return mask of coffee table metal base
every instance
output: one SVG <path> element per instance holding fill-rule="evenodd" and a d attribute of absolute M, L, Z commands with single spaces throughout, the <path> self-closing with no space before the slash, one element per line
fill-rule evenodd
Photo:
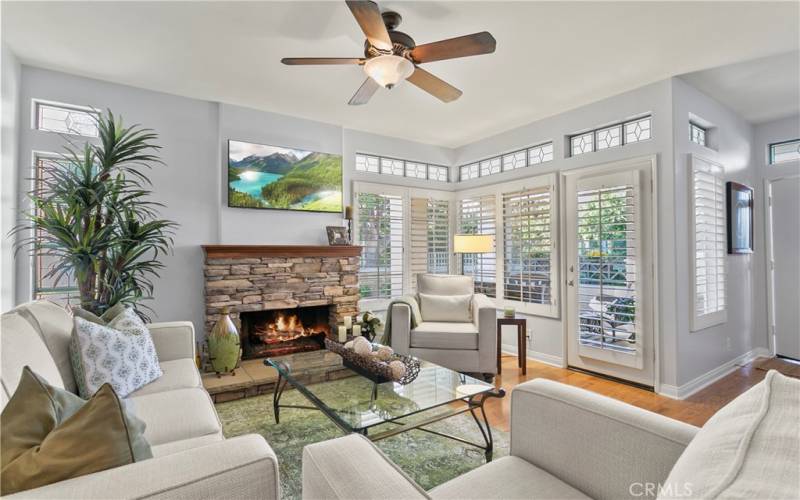
<path fill-rule="evenodd" d="M 396 425 L 396 428 L 369 435 L 369 428 L 359 429 L 353 429 L 345 425 L 334 415 L 327 411 L 325 405 L 309 392 L 304 390 L 299 386 L 295 386 L 314 406 L 280 404 L 280 399 L 289 381 L 279 373 L 273 395 L 273 408 L 276 424 L 280 424 L 280 408 L 288 408 L 320 411 L 324 414 L 346 434 L 356 432 L 368 437 L 373 443 L 412 430 L 418 430 L 456 441 L 483 450 L 488 463 L 492 460 L 493 450 L 493 437 L 484 406 L 485 402 L 490 398 L 501 398 L 505 396 L 505 390 L 501 388 L 492 391 L 476 394 L 460 400 L 466 405 L 462 408 L 452 409 L 412 423 L 404 422 L 403 419 L 389 420 L 382 423 Z M 455 436 L 426 428 L 430 424 L 462 414 L 466 412 L 470 413 L 479 429 L 484 441 L 483 445 Z M 373 398 L 377 391 L 377 383 L 373 387 Z"/>

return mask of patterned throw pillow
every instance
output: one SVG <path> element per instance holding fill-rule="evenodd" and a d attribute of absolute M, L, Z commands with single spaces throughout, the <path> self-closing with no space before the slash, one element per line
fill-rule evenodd
<path fill-rule="evenodd" d="M 162 375 L 155 348 L 149 330 L 133 309 L 128 308 L 105 325 L 98 324 L 79 317 L 74 317 L 75 326 L 70 345 L 70 355 L 77 386 L 82 397 L 87 398 L 94 394 L 104 383 L 109 383 L 120 397 L 127 397 L 130 393 L 155 380 Z"/>

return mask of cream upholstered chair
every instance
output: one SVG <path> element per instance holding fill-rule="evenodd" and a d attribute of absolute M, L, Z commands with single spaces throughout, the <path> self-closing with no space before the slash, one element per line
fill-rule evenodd
<path fill-rule="evenodd" d="M 412 327 L 412 311 L 408 304 L 394 303 L 391 309 L 391 345 L 396 352 L 415 356 L 457 371 L 492 375 L 497 372 L 496 307 L 486 295 L 474 293 L 474 285 L 472 276 L 419 274 L 417 278 L 417 293 L 416 298 L 422 321 Z"/>

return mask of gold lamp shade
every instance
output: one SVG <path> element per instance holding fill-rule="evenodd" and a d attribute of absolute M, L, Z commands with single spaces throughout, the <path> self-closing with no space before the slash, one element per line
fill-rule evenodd
<path fill-rule="evenodd" d="M 454 253 L 488 253 L 493 251 L 494 243 L 494 235 L 486 234 L 456 234 L 454 237 Z"/>

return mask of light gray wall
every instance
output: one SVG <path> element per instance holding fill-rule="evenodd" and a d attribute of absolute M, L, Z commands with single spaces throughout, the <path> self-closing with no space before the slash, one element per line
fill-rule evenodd
<path fill-rule="evenodd" d="M 691 297 L 690 278 L 693 268 L 690 251 L 692 229 L 690 216 L 691 202 L 688 195 L 690 179 L 689 155 L 693 154 L 723 165 L 726 179 L 752 186 L 754 181 L 752 163 L 754 137 L 752 125 L 725 106 L 691 86 L 680 78 L 673 78 L 673 93 L 675 161 L 675 218 L 677 226 L 675 237 L 675 253 L 677 261 L 678 338 L 677 365 L 679 387 L 715 368 L 752 350 L 756 333 L 763 330 L 763 325 L 757 325 L 753 306 L 756 293 L 760 293 L 754 286 L 754 263 L 763 258 L 763 248 L 756 247 L 754 253 L 749 255 L 726 255 L 727 277 L 727 319 L 725 323 L 694 332 L 690 332 Z M 708 137 L 709 147 L 704 147 L 690 141 L 689 126 L 690 113 L 710 123 L 713 127 Z"/>
<path fill-rule="evenodd" d="M 456 166 L 552 140 L 554 144 L 554 160 L 537 166 L 458 183 L 458 190 L 532 176 L 584 167 L 649 155 L 658 155 L 658 184 L 660 319 L 661 382 L 673 384 L 675 379 L 674 354 L 675 349 L 674 254 L 672 245 L 674 230 L 672 216 L 673 182 L 671 165 L 673 152 L 672 135 L 671 81 L 665 80 L 514 129 L 456 149 Z M 572 157 L 567 154 L 567 137 L 581 131 L 615 123 L 647 113 L 652 115 L 652 139 L 619 147 Z M 563 346 L 562 320 L 528 316 L 528 327 L 533 335 L 528 347 L 530 355 L 543 359 L 555 360 L 564 357 Z M 515 339 L 510 328 L 503 336 L 504 349 L 515 352 Z"/>
<path fill-rule="evenodd" d="M 768 162 L 769 144 L 791 140 L 800 139 L 800 115 L 756 125 L 754 131 L 752 174 L 755 201 L 754 218 L 754 246 L 758 257 L 753 260 L 754 318 L 754 346 L 767 349 L 771 347 L 769 343 L 770 322 L 767 306 L 767 249 L 766 232 L 767 217 L 765 201 L 765 181 L 782 177 L 800 174 L 800 160 L 772 165 Z M 800 304 L 800 298 L 796 298 L 794 302 Z"/>
<path fill-rule="evenodd" d="M 13 52 L 3 43 L 0 57 L 2 81 L 0 112 L 2 116 L 2 125 L 0 150 L 2 170 L 0 194 L 0 238 L 2 238 L 0 260 L 0 311 L 5 311 L 15 306 L 15 271 L 13 249 L 14 239 L 8 236 L 8 232 L 16 224 L 17 210 L 17 176 L 19 123 L 21 68 L 20 64 Z"/>

